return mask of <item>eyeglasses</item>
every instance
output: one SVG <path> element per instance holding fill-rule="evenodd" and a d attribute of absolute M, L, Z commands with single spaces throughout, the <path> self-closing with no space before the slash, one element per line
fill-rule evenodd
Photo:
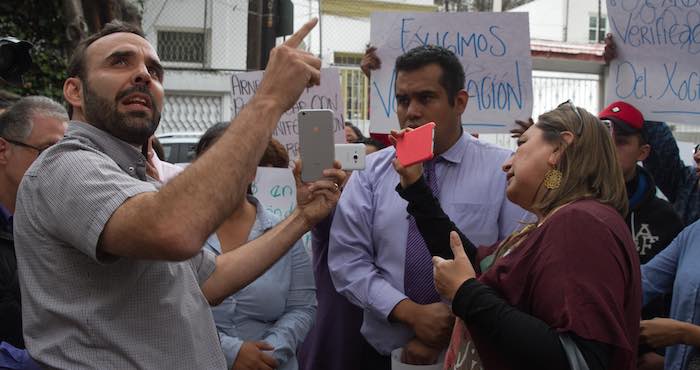
<path fill-rule="evenodd" d="M 698 144 L 694 147 L 693 154 L 696 154 L 699 150 L 700 152 L 700 144 Z"/>
<path fill-rule="evenodd" d="M 583 128 L 583 121 L 582 117 L 578 111 L 576 107 L 570 99 L 558 105 L 557 108 L 559 108 L 565 105 L 568 105 L 573 111 L 576 115 L 579 121 L 579 126 L 576 132 L 576 136 L 581 136 Z"/>
<path fill-rule="evenodd" d="M 43 148 L 39 148 L 29 144 L 22 142 L 9 139 L 0 136 L 2 139 L 12 144 L 23 147 L 32 149 L 37 151 L 38 154 L 40 154 L 45 150 L 49 148 L 50 146 L 45 147 Z"/>

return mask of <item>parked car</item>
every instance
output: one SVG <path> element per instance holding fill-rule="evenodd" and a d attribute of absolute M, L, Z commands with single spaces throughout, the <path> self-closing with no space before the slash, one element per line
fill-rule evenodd
<path fill-rule="evenodd" d="M 164 158 L 161 160 L 176 164 L 185 164 L 189 163 L 194 159 L 196 146 L 202 133 L 200 132 L 186 132 L 184 133 L 169 133 L 156 135 L 164 150 Z"/>

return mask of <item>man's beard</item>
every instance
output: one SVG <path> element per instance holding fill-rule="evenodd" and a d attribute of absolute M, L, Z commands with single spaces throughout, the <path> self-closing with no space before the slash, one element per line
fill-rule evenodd
<path fill-rule="evenodd" d="M 136 86 L 118 93 L 113 103 L 102 97 L 90 88 L 89 83 L 85 83 L 85 106 L 84 110 L 86 120 L 91 124 L 126 142 L 137 145 L 144 145 L 147 141 L 155 132 L 159 124 L 160 118 L 160 110 L 147 86 L 143 85 Z M 147 112 L 138 111 L 125 113 L 118 112 L 117 107 L 120 100 L 133 93 L 140 93 L 148 95 L 151 101 L 152 120 L 148 120 Z"/>

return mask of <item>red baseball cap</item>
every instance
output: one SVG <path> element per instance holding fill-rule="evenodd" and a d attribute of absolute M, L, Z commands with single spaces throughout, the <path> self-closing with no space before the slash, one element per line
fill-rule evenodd
<path fill-rule="evenodd" d="M 615 123 L 615 128 L 622 132 L 633 133 L 642 131 L 644 120 L 642 113 L 632 105 L 622 101 L 617 101 L 612 103 L 599 113 L 598 117 L 602 120 L 609 120 Z"/>

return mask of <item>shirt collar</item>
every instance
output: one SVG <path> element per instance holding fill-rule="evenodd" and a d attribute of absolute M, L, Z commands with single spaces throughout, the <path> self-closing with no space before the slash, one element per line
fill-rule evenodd
<path fill-rule="evenodd" d="M 76 121 L 70 121 L 65 134 L 65 138 L 73 138 L 83 142 L 105 154 L 115 161 L 120 168 L 131 176 L 141 180 L 146 181 L 146 159 L 140 151 L 130 144 L 113 136 L 107 132 L 87 123 Z"/>
<path fill-rule="evenodd" d="M 467 134 L 463 131 L 461 135 L 457 141 L 446 151 L 438 156 L 445 160 L 452 163 L 457 164 L 461 163 L 464 156 L 464 153 L 468 145 L 471 144 L 470 141 L 475 140 L 471 135 Z"/>

